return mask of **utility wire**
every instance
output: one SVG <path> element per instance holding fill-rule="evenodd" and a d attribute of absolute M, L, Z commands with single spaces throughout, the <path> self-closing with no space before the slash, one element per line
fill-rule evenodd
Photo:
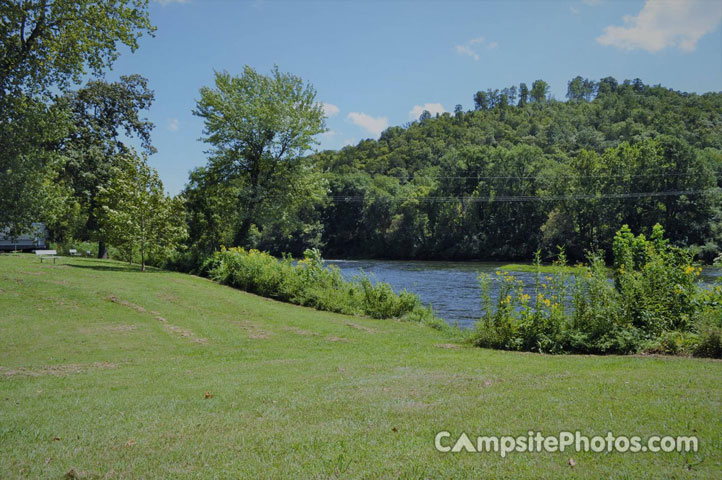
<path fill-rule="evenodd" d="M 695 173 L 668 173 L 646 174 L 632 174 L 628 175 L 624 174 L 608 175 L 561 175 L 555 174 L 528 176 L 444 176 L 422 175 L 387 175 L 379 174 L 375 176 L 403 179 L 477 179 L 482 180 L 505 179 L 516 179 L 563 178 L 567 179 L 574 178 L 646 178 L 669 177 L 684 177 L 705 176 L 709 175 L 700 171 Z M 710 172 L 709 176 L 715 176 L 722 175 L 722 171 Z"/>
<path fill-rule="evenodd" d="M 461 197 L 445 196 L 413 197 L 386 197 L 392 200 L 415 200 L 421 202 L 429 203 L 440 202 L 458 202 L 481 203 L 504 202 L 539 202 L 569 200 L 621 199 L 634 198 L 661 197 L 688 195 L 698 195 L 708 193 L 719 192 L 719 189 L 707 189 L 705 190 L 684 190 L 676 191 L 621 193 L 603 194 L 560 195 L 540 196 L 504 195 L 483 197 L 477 196 L 465 196 Z M 334 201 L 343 202 L 363 202 L 366 196 L 358 195 L 346 196 L 340 195 L 326 197 Z"/>

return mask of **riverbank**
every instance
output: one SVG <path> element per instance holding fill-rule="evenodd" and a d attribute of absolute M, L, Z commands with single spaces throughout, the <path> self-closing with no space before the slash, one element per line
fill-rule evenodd
<path fill-rule="evenodd" d="M 86 477 L 181 478 L 234 477 L 461 478 L 489 476 L 522 478 L 609 477 L 646 477 L 652 472 L 675 478 L 715 478 L 722 460 L 719 444 L 722 362 L 689 358 L 596 356 L 552 356 L 486 350 L 459 345 L 443 333 L 418 324 L 332 314 L 261 298 L 198 277 L 162 271 L 141 272 L 120 262 L 65 258 L 56 265 L 39 263 L 32 255 L 0 256 L 0 373 L 1 477 L 59 478 L 71 470 Z M 492 453 L 441 454 L 434 449 L 434 435 L 444 429 L 455 435 L 526 435 L 530 429 L 548 434 L 578 430 L 588 435 L 697 435 L 700 453 L 514 453 L 504 458 Z"/>

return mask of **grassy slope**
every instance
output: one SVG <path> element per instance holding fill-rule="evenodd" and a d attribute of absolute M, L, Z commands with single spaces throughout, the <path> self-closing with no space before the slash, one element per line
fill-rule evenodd
<path fill-rule="evenodd" d="M 119 263 L 65 258 L 59 265 L 41 264 L 31 256 L 0 258 L 0 477 L 59 478 L 71 468 L 89 475 L 117 477 L 368 477 L 605 477 L 714 478 L 722 467 L 722 361 L 675 358 L 547 356 L 439 346 L 449 341 L 433 329 L 398 322 L 347 317 L 274 302 L 218 285 L 202 278 L 166 272 L 140 273 Z M 440 454 L 433 449 L 434 434 L 440 430 L 476 435 L 503 434 L 522 435 L 531 429 L 550 434 L 579 428 L 586 434 L 698 434 L 702 450 L 696 458 L 674 454 L 515 453 L 503 460 L 494 454 Z"/>

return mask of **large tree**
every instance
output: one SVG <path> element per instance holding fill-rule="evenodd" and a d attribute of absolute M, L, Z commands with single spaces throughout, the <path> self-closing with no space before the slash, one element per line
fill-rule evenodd
<path fill-rule="evenodd" d="M 316 100 L 316 93 L 313 87 L 292 74 L 282 73 L 276 66 L 269 75 L 261 74 L 246 65 L 241 76 L 234 76 L 227 72 L 216 72 L 215 87 L 202 87 L 201 96 L 193 113 L 203 119 L 205 124 L 203 141 L 211 145 L 208 170 L 222 182 L 232 187 L 236 195 L 236 211 L 224 214 L 237 217 L 234 239 L 235 245 L 248 245 L 252 243 L 250 237 L 263 230 L 266 225 L 286 216 L 319 195 L 319 183 L 313 180 L 313 172 L 303 156 L 315 143 L 314 136 L 325 131 L 325 121 L 322 107 Z"/>
<path fill-rule="evenodd" d="M 49 182 L 58 159 L 51 151 L 65 134 L 64 127 L 67 118 L 55 108 L 48 106 L 52 96 L 87 73 L 100 74 L 111 65 L 118 55 L 118 45 L 123 44 L 134 50 L 138 39 L 145 32 L 154 32 L 148 17 L 148 0 L 119 0 L 99 2 L 95 0 L 1 0 L 0 5 L 0 186 L 3 192 L 0 198 L 0 229 L 9 228 L 17 233 L 29 228 L 31 222 L 45 217 L 48 212 L 48 205 L 54 203 L 49 195 L 53 189 Z"/>
<path fill-rule="evenodd" d="M 71 131 L 61 148 L 67 159 L 63 177 L 71 187 L 85 217 L 85 230 L 81 235 L 99 240 L 99 257 L 104 257 L 106 252 L 104 241 L 98 229 L 96 196 L 99 190 L 111 180 L 114 171 L 112 167 L 118 162 L 119 155 L 128 153 L 129 149 L 124 142 L 125 138 L 135 137 L 139 139 L 146 155 L 154 153 L 156 149 L 151 145 L 150 136 L 153 125 L 147 118 L 142 117 L 141 112 L 150 108 L 155 93 L 147 87 L 147 80 L 139 75 L 121 76 L 120 82 L 108 82 L 101 80 L 92 81 L 78 91 L 68 93 L 63 100 L 67 103 L 72 123 Z"/>

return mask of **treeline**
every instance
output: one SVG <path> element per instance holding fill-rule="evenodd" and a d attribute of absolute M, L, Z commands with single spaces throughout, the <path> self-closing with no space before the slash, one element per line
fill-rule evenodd
<path fill-rule="evenodd" d="M 637 232 L 648 232 L 659 222 L 675 244 L 694 246 L 699 255 L 709 261 L 722 246 L 722 175 L 722 93 L 687 94 L 633 80 L 618 84 L 612 77 L 595 82 L 577 77 L 569 82 L 568 102 L 548 98 L 548 85 L 539 79 L 531 86 L 475 93 L 475 110 L 464 113 L 458 105 L 454 114 L 444 113 L 433 118 L 426 112 L 413 124 L 386 129 L 378 140 L 367 140 L 341 150 L 320 152 L 313 159 L 329 181 L 329 200 L 315 211 L 312 230 L 322 232 L 317 242 L 328 256 L 471 259 L 529 259 L 538 247 L 547 253 L 556 251 L 556 245 L 565 246 L 571 258 L 580 260 L 588 249 L 609 249 L 615 231 L 624 223 Z M 268 242 L 262 246 L 273 250 L 281 246 Z"/>

